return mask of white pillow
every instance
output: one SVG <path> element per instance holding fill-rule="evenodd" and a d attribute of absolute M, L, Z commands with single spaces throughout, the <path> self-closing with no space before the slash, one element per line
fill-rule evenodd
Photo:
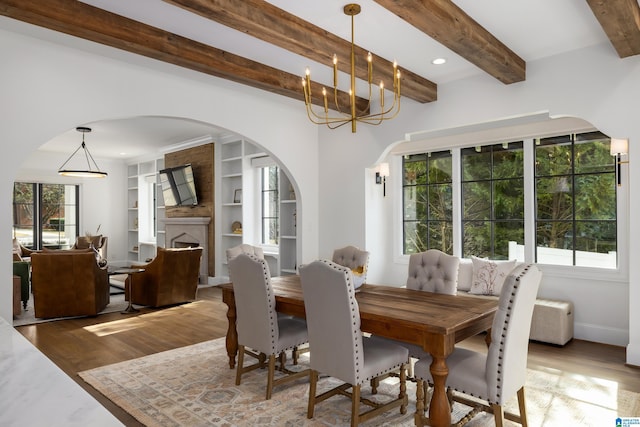
<path fill-rule="evenodd" d="M 471 256 L 473 267 L 472 283 L 469 293 L 481 295 L 500 295 L 502 287 L 507 276 L 515 267 L 517 260 L 505 261 L 498 262 Z"/>

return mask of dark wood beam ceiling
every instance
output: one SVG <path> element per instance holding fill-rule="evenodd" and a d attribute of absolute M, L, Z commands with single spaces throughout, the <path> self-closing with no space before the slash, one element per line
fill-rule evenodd
<path fill-rule="evenodd" d="M 341 71 L 350 73 L 351 42 L 343 39 L 320 28 L 263 0 L 164 0 L 164 1 L 232 28 L 320 63 L 330 66 L 334 52 L 338 58 L 338 66 Z M 436 84 L 423 77 L 401 67 L 401 78 L 402 96 L 415 100 L 421 103 L 431 102 L 437 100 L 437 89 Z M 384 81 L 385 88 L 393 88 L 393 63 L 372 53 L 373 57 L 374 69 L 373 83 Z M 368 51 L 356 45 L 355 56 L 364 60 L 356 61 L 356 76 L 367 81 L 367 64 L 365 60 Z M 350 17 L 344 16 L 344 26 L 350 27 Z M 357 42 L 357 16 L 355 33 Z M 300 70 L 301 76 L 305 70 Z"/>
<path fill-rule="evenodd" d="M 109 12 L 74 0 L 0 0 L 0 14 L 15 19 L 155 59 L 292 98 L 304 101 L 301 85 L 301 76 L 285 72 L 251 60 Z M 349 94 L 342 91 L 338 94 L 341 105 L 349 105 Z M 366 111 L 368 107 L 368 99 L 357 98 L 357 108 Z M 319 94 L 322 89 L 322 85 L 312 82 L 312 91 Z M 322 107 L 323 101 L 318 97 L 315 102 Z"/>
<path fill-rule="evenodd" d="M 505 84 L 525 81 L 526 67 L 525 61 L 517 55 L 462 10 L 450 0 L 374 0 L 379 4 L 475 65 Z"/>
<path fill-rule="evenodd" d="M 618 54 L 622 58 L 635 55 L 640 54 L 640 7 L 637 0 L 586 0 L 598 21 L 607 35 Z"/>

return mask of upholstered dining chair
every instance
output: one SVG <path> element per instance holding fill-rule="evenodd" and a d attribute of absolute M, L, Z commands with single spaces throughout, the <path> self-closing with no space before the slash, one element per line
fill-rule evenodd
<path fill-rule="evenodd" d="M 307 418 L 313 419 L 315 404 L 337 394 L 349 395 L 352 400 L 351 426 L 354 426 L 392 408 L 399 407 L 402 414 L 406 413 L 407 398 L 405 390 L 406 381 L 405 368 L 408 361 L 408 352 L 404 347 L 372 337 L 364 337 L 360 329 L 360 318 L 351 269 L 329 261 L 317 261 L 300 268 L 300 273 L 309 337 L 311 374 Z M 361 386 L 376 377 L 394 371 L 399 371 L 400 380 L 398 397 L 386 403 L 377 404 L 367 399 L 361 399 Z M 345 383 L 316 396 L 318 377 L 320 373 L 339 379 Z M 372 409 L 360 414 L 360 402 L 375 406 Z"/>
<path fill-rule="evenodd" d="M 359 288 L 366 280 L 369 257 L 369 252 L 358 248 L 354 246 L 350 245 L 345 247 L 334 250 L 332 257 L 332 262 L 347 267 L 352 270 L 355 288 Z"/>
<path fill-rule="evenodd" d="M 525 389 L 529 335 L 533 310 L 542 274 L 535 265 L 522 265 L 517 267 L 507 276 L 500 295 L 498 308 L 493 321 L 491 333 L 491 342 L 487 352 L 474 351 L 457 347 L 446 361 L 449 371 L 446 383 L 450 400 L 458 401 L 474 408 L 465 418 L 469 421 L 477 412 L 484 411 L 493 412 L 496 426 L 503 426 L 505 417 L 526 427 Z M 423 382 L 432 382 L 430 367 L 432 360 L 429 356 L 417 361 L 414 369 L 417 380 L 417 410 L 416 417 L 423 416 L 421 412 L 424 407 Z M 505 402 L 517 394 L 520 415 L 504 413 L 503 406 Z M 484 400 L 487 404 L 480 404 L 463 396 L 468 395 Z"/>
<path fill-rule="evenodd" d="M 245 254 L 251 254 L 255 256 L 260 259 L 264 259 L 264 254 L 263 249 L 257 246 L 250 245 L 243 243 L 236 246 L 227 249 L 226 252 L 227 262 L 239 255 L 244 253 Z"/>
<path fill-rule="evenodd" d="M 236 376 L 236 385 L 240 385 L 242 374 L 265 366 L 264 361 L 268 357 L 268 373 L 266 393 L 266 400 L 271 399 L 273 387 L 309 375 L 308 369 L 293 373 L 285 367 L 285 351 L 290 349 L 296 354 L 297 347 L 308 342 L 307 326 L 304 320 L 291 317 L 277 317 L 275 307 L 275 296 L 272 289 L 269 269 L 265 260 L 250 254 L 240 254 L 229 261 L 230 276 L 233 284 L 236 312 L 236 325 L 238 340 L 238 358 Z M 276 356 L 280 359 L 279 370 L 287 375 L 274 380 Z M 257 359 L 256 363 L 245 367 L 244 362 L 245 354 Z"/>

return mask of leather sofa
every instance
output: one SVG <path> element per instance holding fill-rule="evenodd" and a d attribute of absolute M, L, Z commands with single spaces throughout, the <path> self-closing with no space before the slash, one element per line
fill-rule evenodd
<path fill-rule="evenodd" d="M 158 247 L 156 256 L 150 263 L 136 266 L 145 270 L 141 273 L 132 274 L 126 281 L 126 288 L 125 295 L 128 301 L 130 295 L 133 304 L 155 307 L 177 304 L 195 300 L 198 285 L 200 266 L 203 248 L 199 247 L 193 248 L 166 248 Z"/>
<path fill-rule="evenodd" d="M 97 263 L 95 253 L 90 249 L 85 250 L 64 250 L 39 252 L 31 254 L 32 282 L 32 290 L 34 301 L 34 314 L 36 318 L 43 318 L 96 315 L 106 307 L 110 300 L 107 268 L 100 268 Z"/>

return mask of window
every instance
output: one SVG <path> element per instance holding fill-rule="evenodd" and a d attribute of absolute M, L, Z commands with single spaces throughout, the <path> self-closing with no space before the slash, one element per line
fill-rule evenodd
<path fill-rule="evenodd" d="M 268 166 L 260 168 L 261 180 L 261 207 L 262 239 L 261 243 L 265 245 L 278 245 L 279 239 L 279 215 L 278 170 L 278 166 Z"/>
<path fill-rule="evenodd" d="M 617 268 L 617 191 L 614 158 L 609 154 L 610 138 L 599 132 L 588 132 L 575 135 L 566 135 L 512 142 L 461 148 L 445 151 L 403 156 L 403 254 L 409 254 L 433 248 L 452 254 L 456 247 L 463 257 L 476 256 L 494 259 L 525 259 L 525 253 L 544 264 Z M 458 175 L 454 162 L 460 166 Z"/>
<path fill-rule="evenodd" d="M 535 144 L 535 176 L 537 207 L 536 212 L 536 258 L 538 262 L 552 264 L 616 268 L 617 236 L 616 188 L 615 165 L 609 151 L 610 139 L 599 132 L 540 139 Z"/>
<path fill-rule="evenodd" d="M 79 215 L 78 210 L 79 186 L 75 185 L 28 183 L 15 182 L 14 186 L 13 201 L 13 235 L 25 246 L 32 249 L 52 248 L 50 249 L 67 248 L 73 245 L 79 233 Z"/>
<path fill-rule="evenodd" d="M 405 254 L 421 252 L 431 248 L 436 248 L 448 253 L 452 252 L 453 237 L 452 232 L 452 160 L 450 151 L 443 151 L 434 153 L 411 155 L 403 157 L 403 196 L 404 204 L 403 227 L 404 236 L 403 243 Z"/>
<path fill-rule="evenodd" d="M 472 255 L 494 259 L 509 259 L 509 241 L 524 245 L 524 192 L 523 169 L 523 142 L 508 143 L 461 149 L 462 177 L 462 250 L 464 258 Z"/>

